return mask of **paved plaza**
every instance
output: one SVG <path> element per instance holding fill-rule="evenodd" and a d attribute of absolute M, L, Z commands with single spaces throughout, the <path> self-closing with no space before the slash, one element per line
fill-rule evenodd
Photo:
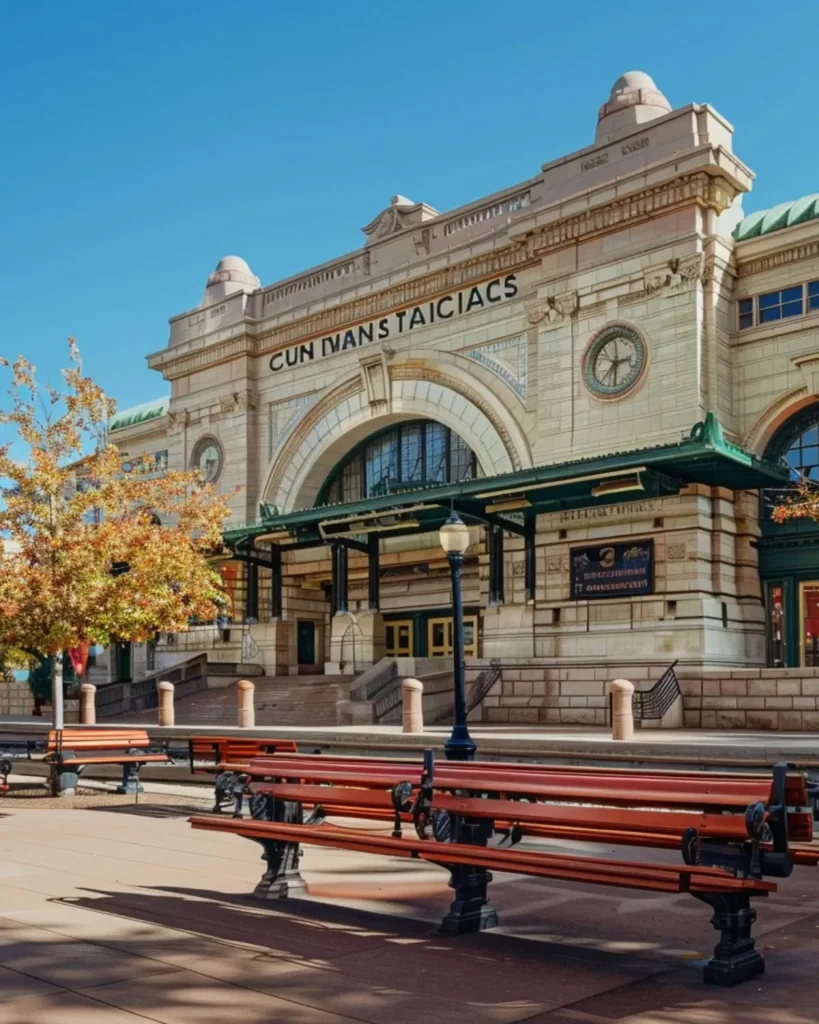
<path fill-rule="evenodd" d="M 186 818 L 206 808 L 206 790 L 200 800 L 175 790 L 116 805 L 46 808 L 10 795 L 0 803 L 0 1024 L 135 1024 L 149 1020 L 169 1024 L 263 1024 L 367 1022 L 374 1024 L 503 1024 L 522 1021 L 544 1024 L 819 1024 L 814 985 L 819 944 L 819 874 L 800 868 L 760 910 L 756 936 L 768 963 L 765 977 L 728 991 L 701 985 L 697 963 L 714 945 L 708 909 L 686 895 L 670 896 L 497 875 L 492 889 L 503 927 L 477 936 L 443 940 L 433 932 L 450 898 L 444 871 L 425 864 L 308 847 L 302 863 L 310 898 L 262 904 L 247 897 L 261 874 L 260 847 L 232 836 L 191 831 Z M 676 857 L 631 849 L 629 856 Z M 382 830 L 377 823 L 359 822 L 358 828 Z M 584 844 L 570 844 L 573 852 L 589 852 Z"/>

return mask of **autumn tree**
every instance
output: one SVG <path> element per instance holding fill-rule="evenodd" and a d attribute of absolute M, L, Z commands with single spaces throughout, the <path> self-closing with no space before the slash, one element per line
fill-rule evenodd
<path fill-rule="evenodd" d="M 139 471 L 123 472 L 119 451 L 107 440 L 107 423 L 116 406 L 96 383 L 84 374 L 76 344 L 69 338 L 70 367 L 63 371 L 63 390 L 38 385 L 33 365 L 20 356 L 13 364 L 0 360 L 10 371 L 10 408 L 0 412 L 10 440 L 0 448 L 0 534 L 13 542 L 0 557 L 0 645 L 10 655 L 51 657 L 54 727 L 62 728 L 62 651 L 87 643 L 108 646 L 114 642 L 143 642 L 161 631 L 185 631 L 191 619 L 211 620 L 226 601 L 220 575 L 209 567 L 207 555 L 221 548 L 221 529 L 229 513 L 226 501 L 194 473 L 170 471 L 155 477 Z M 27 457 L 20 458 L 19 444 L 27 449 Z"/>
<path fill-rule="evenodd" d="M 796 488 L 795 494 L 787 496 L 773 505 L 771 512 L 771 519 L 780 524 L 795 519 L 811 519 L 819 522 L 819 490 L 806 479 L 802 478 Z"/>

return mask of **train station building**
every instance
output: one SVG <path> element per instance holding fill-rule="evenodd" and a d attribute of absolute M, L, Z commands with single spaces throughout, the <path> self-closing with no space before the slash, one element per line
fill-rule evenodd
<path fill-rule="evenodd" d="M 200 305 L 170 318 L 170 338 L 147 358 L 171 390 L 165 399 L 116 414 L 109 432 L 128 466 L 148 459 L 154 470 L 195 467 L 232 497 L 222 574 L 232 594 L 234 623 L 248 621 L 256 657 L 270 676 L 314 672 L 355 676 L 386 658 L 442 659 L 452 655 L 450 572 L 436 532 L 453 508 L 471 528 L 464 573 L 466 656 L 473 671 L 497 659 L 503 684 L 484 700 L 483 719 L 507 723 L 604 723 L 606 682 L 621 675 L 647 686 L 676 661 L 688 726 L 819 729 L 819 530 L 812 523 L 778 526 L 770 520 L 770 506 L 800 472 L 819 478 L 819 194 L 752 213 L 752 172 L 733 151 L 733 127 L 714 107 L 694 102 L 674 109 L 648 74 L 631 71 L 616 81 L 597 112 L 589 111 L 589 146 L 530 168 L 510 187 L 449 212 L 398 194 L 362 214 L 363 227 L 345 255 L 275 283 L 263 285 L 243 259 L 227 255 L 209 275 Z"/>

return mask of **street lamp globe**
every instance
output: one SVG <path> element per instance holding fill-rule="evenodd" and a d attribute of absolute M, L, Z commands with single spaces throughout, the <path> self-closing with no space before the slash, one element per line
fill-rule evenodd
<path fill-rule="evenodd" d="M 441 546 L 446 554 L 463 554 L 469 546 L 469 530 L 454 510 L 452 511 L 449 518 L 440 528 L 439 535 Z"/>

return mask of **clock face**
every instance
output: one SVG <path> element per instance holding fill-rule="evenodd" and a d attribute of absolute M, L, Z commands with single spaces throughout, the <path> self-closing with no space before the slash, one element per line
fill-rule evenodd
<path fill-rule="evenodd" d="M 615 324 L 605 328 L 593 339 L 587 351 L 584 363 L 584 381 L 591 392 L 601 397 L 621 397 L 632 389 L 643 373 L 646 363 L 646 345 L 636 330 L 626 325 Z"/>
<path fill-rule="evenodd" d="M 222 469 L 223 459 L 221 447 L 216 438 L 201 438 L 195 446 L 191 462 L 191 467 L 199 472 L 206 483 L 214 483 L 218 478 Z"/>

